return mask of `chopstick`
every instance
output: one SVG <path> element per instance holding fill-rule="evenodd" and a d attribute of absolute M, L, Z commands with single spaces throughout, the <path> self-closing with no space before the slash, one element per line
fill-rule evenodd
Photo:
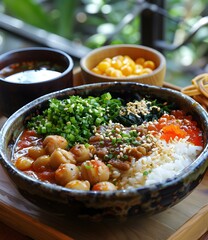
<path fill-rule="evenodd" d="M 25 214 L 19 210 L 7 205 L 3 203 L 0 203 L 0 213 L 1 211 L 0 217 L 0 221 L 19 232 L 24 235 L 30 237 L 35 240 L 41 240 L 39 239 L 49 240 L 53 239 L 54 240 L 72 240 L 74 239 L 70 237 L 53 228 L 46 225 L 38 221 L 30 216 Z"/>

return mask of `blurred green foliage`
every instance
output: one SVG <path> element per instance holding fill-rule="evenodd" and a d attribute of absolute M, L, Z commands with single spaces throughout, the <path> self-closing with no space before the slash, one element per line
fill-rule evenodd
<path fill-rule="evenodd" d="M 20 0 L 16 1 L 10 0 L 3 0 L 3 3 L 6 9 L 9 13 L 10 14 L 28 23 L 38 27 L 41 28 L 45 29 L 49 31 L 53 31 L 53 26 L 50 15 L 47 14 L 42 7 L 42 6 L 31 0 Z"/>

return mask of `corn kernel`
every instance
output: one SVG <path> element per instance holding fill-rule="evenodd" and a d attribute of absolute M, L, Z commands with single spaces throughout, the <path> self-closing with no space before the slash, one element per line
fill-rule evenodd
<path fill-rule="evenodd" d="M 124 60 L 124 56 L 120 55 L 118 55 L 112 58 L 113 61 L 116 60 L 114 61 L 119 60 L 122 62 Z"/>
<path fill-rule="evenodd" d="M 112 59 L 110 58 L 106 58 L 102 61 L 105 61 L 111 63 L 112 61 Z"/>
<path fill-rule="evenodd" d="M 116 69 L 115 70 L 111 72 L 111 77 L 122 77 L 123 75 L 121 71 Z"/>
<path fill-rule="evenodd" d="M 107 68 L 108 69 L 111 65 L 108 61 L 102 61 L 98 64 L 97 68 L 102 72 L 105 72 Z"/>
<path fill-rule="evenodd" d="M 138 75 L 134 74 L 132 74 L 125 77 L 129 78 L 134 77 L 138 77 Z"/>
<path fill-rule="evenodd" d="M 125 55 L 122 62 L 124 63 L 122 64 L 126 64 L 124 65 L 129 64 L 130 60 L 130 57 L 129 57 Z"/>
<path fill-rule="evenodd" d="M 135 62 L 137 64 L 143 65 L 145 61 L 145 59 L 140 57 L 141 58 L 137 58 Z"/>
<path fill-rule="evenodd" d="M 135 68 L 133 73 L 136 75 L 141 75 L 142 74 L 143 66 L 139 64 L 137 64 L 136 63 Z"/>
<path fill-rule="evenodd" d="M 148 74 L 152 73 L 153 70 L 149 68 L 145 68 L 142 70 L 142 74 Z"/>
<path fill-rule="evenodd" d="M 145 60 L 145 58 L 140 57 L 135 60 L 135 61 L 130 57 L 127 55 L 121 56 L 123 55 L 118 55 L 111 58 L 108 57 L 103 60 L 94 68 L 92 70 L 94 73 L 106 76 L 115 77 L 123 77 L 136 76 L 144 74 L 148 74 L 152 72 L 156 67 L 154 62 L 150 60 Z"/>
<path fill-rule="evenodd" d="M 133 70 L 132 70 L 131 66 L 125 65 L 121 67 L 121 71 L 123 75 L 127 76 L 131 74 L 132 74 Z"/>
<path fill-rule="evenodd" d="M 120 69 L 122 66 L 122 61 L 119 59 L 115 59 L 117 60 L 112 60 L 112 64 L 111 62 L 112 67 L 117 68 L 115 69 Z"/>
<path fill-rule="evenodd" d="M 146 68 L 149 68 L 153 70 L 155 69 L 155 63 L 152 61 L 149 60 L 145 61 L 143 65 L 145 69 Z"/>
<path fill-rule="evenodd" d="M 92 72 L 96 74 L 102 74 L 102 72 L 96 67 L 92 69 Z"/>
<path fill-rule="evenodd" d="M 105 73 L 107 76 L 111 76 L 113 71 L 116 70 L 112 67 L 108 67 L 110 68 L 106 69 Z"/>

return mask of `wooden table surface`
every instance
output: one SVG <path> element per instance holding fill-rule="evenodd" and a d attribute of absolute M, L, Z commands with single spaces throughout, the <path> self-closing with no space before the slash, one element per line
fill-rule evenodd
<path fill-rule="evenodd" d="M 0 222 L 0 239 L 3 240 L 29 240 L 30 238 L 26 236 L 25 236 L 18 232 L 6 225 L 2 222 Z M 0 128 L 1 128 L 6 119 L 6 117 L 5 117 L 0 114 Z"/>

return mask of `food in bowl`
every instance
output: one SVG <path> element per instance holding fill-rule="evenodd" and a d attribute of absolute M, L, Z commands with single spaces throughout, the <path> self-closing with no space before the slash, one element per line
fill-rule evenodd
<path fill-rule="evenodd" d="M 105 46 L 95 49 L 91 51 L 85 56 L 81 59 L 80 64 L 81 71 L 84 83 L 89 84 L 89 83 L 108 82 L 115 82 L 113 81 L 124 82 L 129 81 L 142 83 L 152 85 L 161 86 L 163 85 L 166 69 L 166 60 L 164 56 L 159 52 L 155 49 L 140 45 L 130 44 L 119 44 L 115 45 L 111 45 Z M 143 65 L 145 60 L 147 62 Z"/>
<path fill-rule="evenodd" d="M 106 58 L 104 59 L 95 66 L 92 70 L 95 74 L 105 75 L 111 77 L 130 77 L 139 76 L 145 74 L 149 74 L 153 72 L 153 71 L 156 67 L 155 63 L 153 61 L 144 59 L 145 58 L 140 57 L 134 60 L 130 57 L 128 55 L 122 56 L 123 55 L 118 55 L 111 58 Z"/>
<path fill-rule="evenodd" d="M 45 94 L 73 86 L 73 69 L 74 63 L 72 58 L 64 52 L 56 49 L 41 47 L 32 47 L 28 48 L 18 49 L 4 53 L 0 55 L 0 87 L 1 91 L 0 98 L 0 113 L 5 116 L 8 117 L 20 108 L 31 101 Z"/>
<path fill-rule="evenodd" d="M 55 92 L 43 96 L 26 105 L 13 114 L 6 122 L 2 128 L 0 134 L 0 162 L 19 191 L 25 198 L 40 207 L 53 213 L 70 214 L 75 214 L 80 217 L 87 217 L 95 219 L 105 217 L 125 217 L 134 215 L 155 214 L 175 205 L 187 196 L 202 180 L 208 166 L 208 121 L 207 112 L 195 101 L 191 98 L 179 92 L 169 89 L 129 82 L 109 82 L 107 83 L 101 83 L 84 85 Z M 76 189 L 40 180 L 37 177 L 26 174 L 15 166 L 13 161 L 11 161 L 19 138 L 27 127 L 27 123 L 31 121 L 34 116 L 42 115 L 45 110 L 50 108 L 50 103 L 51 99 L 61 100 L 66 99 L 72 96 L 78 96 L 86 100 L 89 96 L 98 97 L 110 92 L 112 99 L 124 99 L 126 103 L 135 100 L 142 100 L 135 96 L 149 96 L 152 100 L 157 98 L 160 102 L 174 103 L 173 110 L 178 109 L 193 117 L 192 120 L 197 122 L 197 127 L 202 134 L 203 148 L 195 143 L 190 146 L 197 147 L 199 151 L 197 157 L 180 172 L 170 178 L 166 175 L 167 179 L 160 182 L 145 185 L 138 187 L 127 187 L 126 189 L 105 191 L 91 190 L 79 190 L 77 184 L 83 188 L 88 186 L 87 180 L 80 182 L 76 180 L 68 185 L 71 187 L 77 185 Z M 56 118 L 58 113 L 64 106 L 60 105 L 55 101 L 53 104 L 54 110 L 52 114 Z M 58 120 L 60 127 L 64 126 L 69 127 L 70 125 Z M 81 103 L 77 117 L 81 113 L 83 108 Z M 98 117 L 98 125 L 103 124 L 100 117 Z M 62 117 L 66 118 L 69 113 L 65 111 Z M 51 135 L 61 135 L 59 131 Z M 149 172 L 144 171 L 144 175 L 149 175 Z M 74 118 L 70 118 L 74 125 Z M 78 122 L 85 119 L 81 117 Z M 84 127 L 80 132 L 85 132 Z M 48 128 L 42 128 L 44 132 Z M 84 144 L 86 148 L 90 144 Z M 72 128 L 76 132 L 77 128 Z M 77 143 L 73 143 L 71 148 Z M 46 123 L 45 127 L 50 126 Z M 75 134 L 76 137 L 81 134 Z M 73 108 L 69 108 L 70 112 Z M 51 115 L 49 110 L 48 115 Z M 181 139 L 182 143 L 185 140 Z M 43 126 L 45 122 L 43 119 Z M 35 139 L 36 137 L 30 137 Z"/>
<path fill-rule="evenodd" d="M 19 137 L 14 150 L 13 161 L 17 168 L 30 176 L 43 181 L 60 185 L 67 188 L 79 190 L 106 191 L 124 190 L 131 188 L 138 188 L 152 184 L 160 183 L 175 176 L 194 161 L 201 152 L 203 148 L 202 130 L 193 119 L 191 115 L 180 109 L 172 103 L 137 93 L 129 99 L 113 97 L 107 92 L 97 97 L 89 96 L 85 98 L 76 95 L 60 100 L 51 98 L 49 108 L 45 109 L 42 114 L 35 116 L 27 122 L 27 127 Z"/>
<path fill-rule="evenodd" d="M 24 62 L 14 63 L 0 70 L 0 78 L 10 82 L 21 83 L 42 82 L 40 81 L 49 80 L 55 78 L 61 75 L 61 74 L 64 70 L 64 67 L 55 63 L 53 63 L 49 61 L 22 61 Z"/>

